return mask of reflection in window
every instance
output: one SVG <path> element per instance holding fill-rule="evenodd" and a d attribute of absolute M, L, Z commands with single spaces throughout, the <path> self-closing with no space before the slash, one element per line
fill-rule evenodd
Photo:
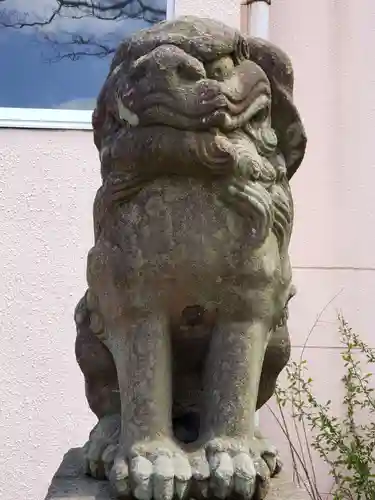
<path fill-rule="evenodd" d="M 165 19 L 167 0 L 0 0 L 0 107 L 71 109 L 93 109 L 96 97 L 105 79 L 113 53 L 121 40 L 138 30 Z"/>

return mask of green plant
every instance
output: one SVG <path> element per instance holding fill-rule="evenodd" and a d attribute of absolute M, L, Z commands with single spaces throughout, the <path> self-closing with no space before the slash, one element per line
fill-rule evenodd
<path fill-rule="evenodd" d="M 303 358 L 303 351 L 298 361 L 291 361 L 286 368 L 286 384 L 278 385 L 275 394 L 280 416 L 273 413 L 288 440 L 292 457 L 294 473 L 297 483 L 304 486 L 313 500 L 322 500 L 323 496 L 318 491 L 312 451 L 313 448 L 322 460 L 328 465 L 333 481 L 331 493 L 333 500 L 375 500 L 375 400 L 371 384 L 372 374 L 362 369 L 365 364 L 375 365 L 375 354 L 348 325 L 343 316 L 338 314 L 338 328 L 340 336 L 341 356 L 346 373 L 342 378 L 344 393 L 342 416 L 335 416 L 332 410 L 331 400 L 322 404 L 313 393 L 313 380 L 308 375 L 307 363 Z M 288 421 L 287 412 L 291 413 L 293 419 Z"/>

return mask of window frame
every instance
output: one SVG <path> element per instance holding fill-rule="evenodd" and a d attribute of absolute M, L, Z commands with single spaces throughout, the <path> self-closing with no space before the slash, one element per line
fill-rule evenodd
<path fill-rule="evenodd" d="M 0 129 L 5 128 L 47 129 L 70 130 L 92 130 L 92 126 L 91 122 L 93 110 L 48 109 L 42 108 L 26 108 L 0 107 Z M 166 19 L 169 20 L 175 18 L 175 2 L 178 0 L 167 0 L 167 8 Z"/>

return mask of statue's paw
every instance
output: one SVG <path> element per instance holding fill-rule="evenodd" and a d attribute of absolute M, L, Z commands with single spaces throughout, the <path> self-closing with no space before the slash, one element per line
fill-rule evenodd
<path fill-rule="evenodd" d="M 277 448 L 269 442 L 267 438 L 262 435 L 258 429 L 255 433 L 256 446 L 258 453 L 267 465 L 269 469 L 271 477 L 273 477 L 281 471 L 282 467 L 282 462 L 279 455 Z"/>
<path fill-rule="evenodd" d="M 111 484 L 118 498 L 127 498 L 131 496 L 139 500 L 171 500 L 175 497 L 179 499 L 186 497 L 191 477 L 191 469 L 188 459 L 180 448 L 171 441 L 167 440 L 144 442 L 135 444 L 126 456 L 119 451 L 114 462 L 110 475 Z"/>
<path fill-rule="evenodd" d="M 210 468 L 206 454 L 205 448 L 202 448 L 193 453 L 189 456 L 192 473 L 191 494 L 191 498 L 203 499 L 208 497 L 210 476 Z"/>
<path fill-rule="evenodd" d="M 112 415 L 101 418 L 90 434 L 89 439 L 83 448 L 85 463 L 86 473 L 98 479 L 103 479 L 108 478 L 113 465 L 114 460 L 117 450 L 121 427 L 121 422 L 120 415 Z"/>
<path fill-rule="evenodd" d="M 267 449 L 263 449 L 260 455 L 263 461 L 266 463 L 270 473 L 270 476 L 273 477 L 278 474 L 281 470 L 283 465 L 277 450 L 272 444 Z"/>
<path fill-rule="evenodd" d="M 255 497 L 258 499 L 264 498 L 269 488 L 270 478 L 270 473 L 267 465 L 261 457 L 248 441 L 230 438 L 224 439 L 216 439 L 210 442 L 206 448 L 207 455 L 210 469 L 210 476 L 209 487 L 210 495 L 223 499 L 231 498 L 234 494 L 237 498 L 249 500 Z"/>

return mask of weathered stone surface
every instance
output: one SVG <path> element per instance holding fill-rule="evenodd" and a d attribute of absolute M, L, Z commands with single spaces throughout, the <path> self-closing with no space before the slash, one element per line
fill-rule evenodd
<path fill-rule="evenodd" d="M 84 462 L 83 452 L 81 448 L 75 448 L 69 450 L 65 455 L 63 460 L 52 481 L 45 500 L 107 500 L 112 498 L 109 491 L 109 487 L 107 482 L 96 480 L 86 475 L 83 468 Z"/>
<path fill-rule="evenodd" d="M 65 456 L 62 463 L 53 479 L 48 493 L 45 500 L 112 500 L 115 498 L 111 495 L 108 483 L 95 480 L 84 474 L 82 466 L 83 462 L 83 451 L 79 448 L 69 450 Z M 282 472 L 276 478 L 272 479 L 270 491 L 267 497 L 268 500 L 309 500 L 309 496 L 305 491 L 295 486 L 292 481 L 288 478 L 286 473 Z"/>
<path fill-rule="evenodd" d="M 88 403 L 99 419 L 85 446 L 86 468 L 97 479 L 108 478 L 120 499 L 130 492 L 139 500 L 169 500 L 189 490 L 195 498 L 213 495 L 227 499 L 235 492 L 240 500 L 266 495 L 271 476 L 281 468 L 276 449 L 254 427 L 254 413 L 271 397 L 277 377 L 289 358 L 290 346 L 287 324 L 288 304 L 294 292 L 288 249 L 293 227 L 293 201 L 289 181 L 303 159 L 307 139 L 293 100 L 293 71 L 288 57 L 272 44 L 247 37 L 217 21 L 189 16 L 159 24 L 135 34 L 119 46 L 93 115 L 94 140 L 100 154 L 102 182 L 94 202 L 95 244 L 88 254 L 87 269 L 88 290 L 77 306 L 75 317 L 77 328 L 76 355 L 85 378 Z"/>

